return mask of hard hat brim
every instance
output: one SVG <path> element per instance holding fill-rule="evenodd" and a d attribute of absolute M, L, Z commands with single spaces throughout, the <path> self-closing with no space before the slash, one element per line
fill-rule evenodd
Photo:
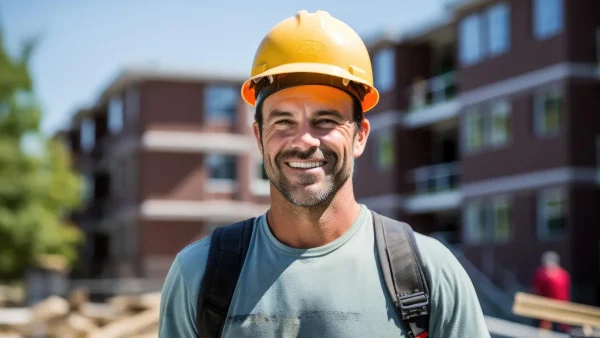
<path fill-rule="evenodd" d="M 256 104 L 255 90 L 251 87 L 251 83 L 256 80 L 264 77 L 282 74 L 297 73 L 314 73 L 334 76 L 352 81 L 358 83 L 363 84 L 369 88 L 361 104 L 364 113 L 373 108 L 379 102 L 379 94 L 377 90 L 359 77 L 352 75 L 349 71 L 333 65 L 314 63 L 292 63 L 278 66 L 251 77 L 242 85 L 241 94 L 245 102 L 254 107 Z"/>

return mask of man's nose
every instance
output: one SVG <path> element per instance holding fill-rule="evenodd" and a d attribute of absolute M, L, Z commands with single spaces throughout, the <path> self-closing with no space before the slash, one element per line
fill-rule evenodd
<path fill-rule="evenodd" d="M 303 123 L 298 127 L 298 132 L 291 145 L 295 148 L 299 149 L 303 151 L 320 146 L 320 142 L 319 138 L 315 137 L 315 131 L 311 127 L 309 123 Z"/>

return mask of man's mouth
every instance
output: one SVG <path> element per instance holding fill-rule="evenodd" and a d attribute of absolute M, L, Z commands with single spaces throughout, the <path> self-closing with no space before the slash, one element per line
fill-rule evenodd
<path fill-rule="evenodd" d="M 324 166 L 327 162 L 323 161 L 315 161 L 311 162 L 286 162 L 287 165 L 292 168 L 301 169 L 308 169 L 320 167 Z"/>

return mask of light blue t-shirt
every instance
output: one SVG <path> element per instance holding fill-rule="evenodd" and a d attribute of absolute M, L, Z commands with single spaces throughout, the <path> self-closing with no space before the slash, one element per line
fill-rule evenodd
<path fill-rule="evenodd" d="M 232 301 L 222 337 L 311 337 L 407 337 L 384 282 L 378 260 L 371 212 L 363 205 L 360 214 L 354 223 L 341 237 L 324 246 L 308 249 L 298 249 L 284 245 L 275 238 L 267 224 L 265 214 L 257 218 L 247 256 Z M 419 234 L 414 234 L 422 256 L 431 296 L 430 338 L 450 337 L 473 338 L 490 338 L 473 285 L 462 267 L 449 250 L 436 240 Z M 207 237 L 181 250 L 173 262 L 162 291 L 159 325 L 159 338 L 199 337 L 195 323 L 199 289 L 204 272 L 211 239 Z"/>

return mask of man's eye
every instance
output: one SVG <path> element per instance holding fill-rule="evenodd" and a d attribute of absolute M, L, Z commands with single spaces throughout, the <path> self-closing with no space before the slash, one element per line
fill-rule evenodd
<path fill-rule="evenodd" d="M 294 122 L 290 120 L 279 120 L 274 123 L 276 124 L 291 124 Z"/>
<path fill-rule="evenodd" d="M 318 121 L 317 120 L 317 124 L 339 124 L 335 121 L 330 119 L 322 119 Z"/>

